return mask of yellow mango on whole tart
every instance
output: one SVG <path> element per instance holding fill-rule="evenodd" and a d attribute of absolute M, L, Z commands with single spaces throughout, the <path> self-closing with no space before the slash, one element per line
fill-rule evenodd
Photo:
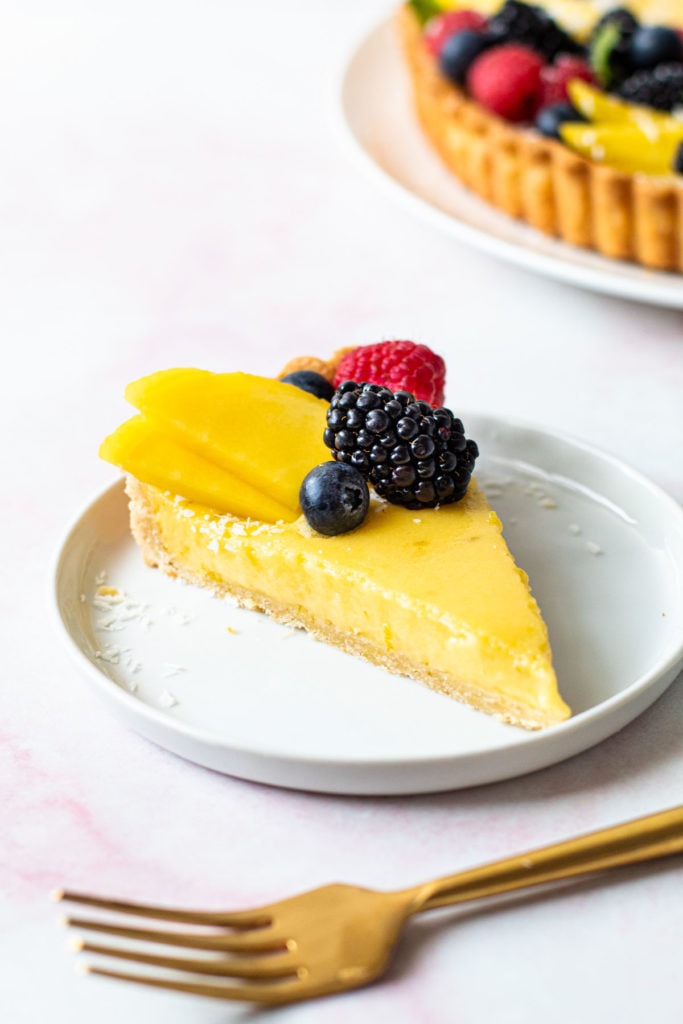
<path fill-rule="evenodd" d="M 300 389 L 273 379 L 242 373 L 217 373 L 196 369 L 172 369 L 154 373 L 128 384 L 125 397 L 156 428 L 202 458 L 226 471 L 291 512 L 293 517 L 299 512 L 299 492 L 302 481 L 312 467 L 332 457 L 323 441 L 328 403 Z"/>
<path fill-rule="evenodd" d="M 676 128 L 667 128 L 655 131 L 647 130 L 633 124 L 589 124 L 568 122 L 560 126 L 561 139 L 574 151 L 597 163 L 628 173 L 638 173 L 654 175 L 666 175 L 672 173 L 675 155 L 679 146 L 683 141 L 683 124 Z"/>
<path fill-rule="evenodd" d="M 126 421 L 102 442 L 99 453 L 102 458 L 135 477 L 165 492 L 169 491 L 193 502 L 208 506 L 217 512 L 274 523 L 280 520 L 292 521 L 296 516 L 296 512 L 240 480 L 232 474 L 184 447 L 174 438 L 162 432 L 140 414 Z"/>

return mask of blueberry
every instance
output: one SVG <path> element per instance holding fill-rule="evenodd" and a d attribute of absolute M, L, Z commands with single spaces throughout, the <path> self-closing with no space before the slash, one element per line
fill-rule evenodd
<path fill-rule="evenodd" d="M 658 64 L 683 61 L 683 44 L 677 33 L 672 29 L 662 26 L 641 26 L 634 33 L 630 41 L 628 53 L 628 62 L 632 70 L 646 70 L 655 68 Z"/>
<path fill-rule="evenodd" d="M 313 371 L 307 370 L 298 370 L 290 373 L 281 378 L 282 382 L 295 386 L 302 390 L 310 393 L 317 397 L 330 401 L 334 393 L 334 387 L 325 377 Z"/>
<path fill-rule="evenodd" d="M 584 117 L 568 102 L 561 102 L 543 107 L 536 117 L 535 124 L 536 129 L 543 135 L 551 138 L 560 139 L 559 127 L 562 123 L 585 121 Z"/>
<path fill-rule="evenodd" d="M 330 461 L 317 466 L 308 473 L 301 486 L 299 498 L 305 518 L 311 527 L 319 533 L 328 536 L 332 536 L 353 530 L 363 522 L 367 514 L 369 505 L 369 493 L 366 481 L 358 469 L 347 463 Z"/>
<path fill-rule="evenodd" d="M 440 67 L 443 74 L 452 81 L 460 85 L 464 85 L 467 73 L 474 60 L 486 49 L 491 45 L 491 40 L 483 33 L 468 29 L 463 29 L 447 39 L 441 51 L 440 58 Z"/>

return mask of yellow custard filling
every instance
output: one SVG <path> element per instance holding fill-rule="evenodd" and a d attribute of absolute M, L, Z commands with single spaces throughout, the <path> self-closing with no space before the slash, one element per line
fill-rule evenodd
<path fill-rule="evenodd" d="M 277 619 L 308 628 L 313 634 L 397 672 L 418 678 L 435 688 L 508 720 L 533 728 L 565 719 L 570 711 L 558 694 L 547 631 L 524 574 L 515 564 L 502 537 L 501 523 L 474 482 L 462 502 L 416 513 L 380 501 L 374 502 L 363 527 L 349 534 L 326 538 L 313 532 L 302 517 L 290 523 L 268 524 L 221 514 L 130 480 L 134 532 L 151 562 L 186 579 L 238 597 L 244 604 L 266 610 Z"/>

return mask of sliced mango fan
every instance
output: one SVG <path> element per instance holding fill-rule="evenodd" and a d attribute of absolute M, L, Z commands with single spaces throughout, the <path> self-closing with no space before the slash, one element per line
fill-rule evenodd
<path fill-rule="evenodd" d="M 299 491 L 303 478 L 315 466 L 331 457 L 323 441 L 328 403 L 304 391 L 274 379 L 242 373 L 217 373 L 196 369 L 169 369 L 148 375 L 128 385 L 125 397 L 139 412 L 121 425 L 101 443 L 100 456 L 143 482 L 220 512 L 267 522 L 292 521 L 300 514 Z"/>
<path fill-rule="evenodd" d="M 657 175 L 671 174 L 677 149 L 683 142 L 683 121 L 675 116 L 617 99 L 582 81 L 575 79 L 567 85 L 571 103 L 588 122 L 565 122 L 559 129 L 562 141 L 577 153 L 597 163 L 602 163 L 624 172 Z"/>

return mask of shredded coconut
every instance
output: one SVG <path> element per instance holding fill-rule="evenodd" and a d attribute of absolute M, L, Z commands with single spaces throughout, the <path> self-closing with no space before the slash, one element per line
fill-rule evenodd
<path fill-rule="evenodd" d="M 186 667 L 178 664 L 166 663 L 162 668 L 162 675 L 165 677 L 175 676 L 183 672 L 187 671 Z"/>
<path fill-rule="evenodd" d="M 97 660 L 103 661 L 109 664 L 118 665 L 120 660 L 121 649 L 113 645 L 106 645 L 104 648 L 95 650 L 94 655 Z"/>

